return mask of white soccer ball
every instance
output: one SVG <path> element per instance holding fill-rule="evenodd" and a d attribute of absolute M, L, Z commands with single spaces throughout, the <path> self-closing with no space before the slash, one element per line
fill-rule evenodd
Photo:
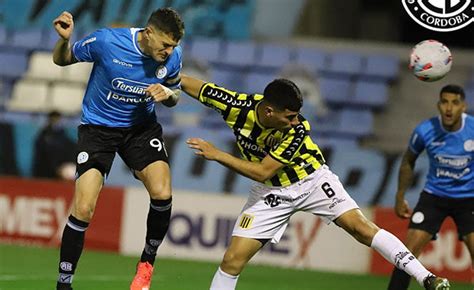
<path fill-rule="evenodd" d="M 442 43 L 436 40 L 424 40 L 414 46 L 410 56 L 410 63 L 409 67 L 417 78 L 423 81 L 432 82 L 442 78 L 450 71 L 452 64 L 452 56 L 450 50 Z"/>

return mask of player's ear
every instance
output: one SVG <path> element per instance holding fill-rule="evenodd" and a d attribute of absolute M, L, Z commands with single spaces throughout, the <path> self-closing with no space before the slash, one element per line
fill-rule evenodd
<path fill-rule="evenodd" d="M 267 105 L 264 110 L 266 116 L 269 117 L 273 114 L 274 110 L 272 107 Z"/>

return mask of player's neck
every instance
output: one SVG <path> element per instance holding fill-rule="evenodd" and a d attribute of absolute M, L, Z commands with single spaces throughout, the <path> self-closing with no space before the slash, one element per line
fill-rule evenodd
<path fill-rule="evenodd" d="M 145 46 L 146 48 L 145 41 L 146 41 L 144 37 L 143 36 L 144 31 L 142 30 L 137 32 L 137 43 L 140 50 L 142 52 L 145 54 L 146 54 L 146 51 Z"/>
<path fill-rule="evenodd" d="M 447 131 L 451 132 L 455 132 L 459 130 L 462 126 L 462 118 L 460 118 L 457 122 L 451 125 L 448 125 L 442 124 L 443 128 Z"/>

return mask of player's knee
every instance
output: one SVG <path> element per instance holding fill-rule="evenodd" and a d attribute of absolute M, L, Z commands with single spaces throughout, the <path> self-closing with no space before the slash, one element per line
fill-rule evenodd
<path fill-rule="evenodd" d="M 371 244 L 374 236 L 380 230 L 376 225 L 371 222 L 367 220 L 356 223 L 352 228 L 352 229 L 351 233 L 354 238 L 361 243 L 365 245 L 370 247 Z"/>
<path fill-rule="evenodd" d="M 169 186 L 162 184 L 157 184 L 152 186 L 149 189 L 149 194 L 152 199 L 166 200 L 170 198 L 171 198 L 171 189 Z"/>
<path fill-rule="evenodd" d="M 239 256 L 232 252 L 226 252 L 224 256 L 223 260 L 221 264 L 221 269 L 225 272 L 231 275 L 239 275 L 245 265 L 246 261 L 247 260 L 239 258 Z"/>
<path fill-rule="evenodd" d="M 95 207 L 92 205 L 85 203 L 81 204 L 76 204 L 74 207 L 73 214 L 77 219 L 88 222 L 92 219 L 94 212 Z"/>

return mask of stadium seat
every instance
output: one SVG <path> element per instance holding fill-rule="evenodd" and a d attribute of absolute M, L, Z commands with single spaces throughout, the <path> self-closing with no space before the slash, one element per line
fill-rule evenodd
<path fill-rule="evenodd" d="M 51 110 L 57 110 L 66 115 L 76 115 L 81 111 L 81 107 L 84 94 L 85 90 L 85 86 L 81 84 L 75 83 L 55 82 L 51 89 L 49 106 Z"/>
<path fill-rule="evenodd" d="M 7 104 L 7 109 L 11 111 L 34 112 L 45 112 L 49 110 L 48 101 L 48 83 L 43 81 L 35 80 L 30 80 L 27 79 L 16 82 L 14 85 L 11 98 Z"/>
<path fill-rule="evenodd" d="M 257 73 L 253 72 L 251 73 L 247 73 L 244 78 L 242 91 L 245 93 L 252 94 L 263 94 L 264 90 L 268 83 L 272 81 L 276 78 L 276 74 L 267 73 L 269 74 L 261 73 Z"/>
<path fill-rule="evenodd" d="M 199 126 L 206 129 L 221 129 L 228 128 L 228 127 L 222 116 L 218 113 L 217 112 L 210 109 L 205 109 L 202 113 L 199 119 Z"/>
<path fill-rule="evenodd" d="M 46 35 L 42 29 L 34 28 L 30 29 L 26 29 L 12 30 L 9 45 L 16 48 L 22 48 L 32 50 L 43 49 L 46 47 L 46 43 L 44 35 Z"/>
<path fill-rule="evenodd" d="M 221 57 L 221 41 L 216 38 L 195 38 L 192 40 L 189 57 L 196 59 L 200 61 L 215 62 L 219 61 Z M 185 54 L 185 58 L 187 57 Z"/>
<path fill-rule="evenodd" d="M 320 76 L 319 80 L 321 95 L 328 105 L 343 105 L 348 103 L 350 99 L 351 93 L 352 95 L 353 85 L 349 77 L 343 78 L 321 77 Z"/>
<path fill-rule="evenodd" d="M 247 67 L 252 66 L 255 64 L 257 53 L 257 47 L 255 43 L 251 42 L 236 42 L 230 41 L 232 42 L 227 42 L 224 51 L 221 61 L 226 64 L 238 67 Z"/>
<path fill-rule="evenodd" d="M 327 55 L 325 52 L 318 50 L 305 47 L 299 47 L 295 52 L 295 58 L 294 62 L 295 64 L 304 66 L 308 71 L 314 74 L 318 74 L 322 70 L 326 64 L 327 59 Z"/>
<path fill-rule="evenodd" d="M 28 62 L 28 58 L 27 54 L 23 51 L 18 51 L 18 52 L 11 50 L 0 50 L 0 77 L 9 78 L 15 79 L 21 77 L 24 73 L 26 71 Z"/>
<path fill-rule="evenodd" d="M 345 135 L 354 136 L 359 137 L 368 136 L 373 133 L 373 113 L 369 110 L 361 110 L 347 109 L 343 109 L 340 113 L 340 123 L 339 132 Z"/>
<path fill-rule="evenodd" d="M 283 67 L 290 62 L 291 56 L 291 50 L 289 47 L 278 45 L 272 44 L 268 43 L 270 44 L 265 44 L 261 46 L 261 55 L 257 60 L 255 64 L 260 67 L 266 69 L 270 69 L 274 70 L 279 69 Z"/>
<path fill-rule="evenodd" d="M 62 79 L 66 81 L 73 82 L 78 82 L 83 84 L 87 84 L 93 65 L 94 64 L 86 62 L 82 62 L 80 63 L 76 63 L 72 65 L 66 66 L 64 69 L 64 74 L 62 75 Z"/>
<path fill-rule="evenodd" d="M 348 76 L 355 75 L 359 74 L 362 70 L 363 60 L 362 56 L 356 53 L 350 52 L 335 52 L 330 56 L 330 60 L 327 67 L 324 68 L 324 72 L 333 75 L 337 75 Z"/>
<path fill-rule="evenodd" d="M 48 80 L 61 80 L 65 74 L 66 70 L 66 67 L 61 67 L 53 63 L 53 57 L 52 53 L 46 52 L 34 52 L 31 56 L 29 60 L 29 65 L 28 70 L 25 75 L 29 78 Z"/>
<path fill-rule="evenodd" d="M 233 69 L 217 68 L 219 67 L 215 66 L 211 68 L 210 74 L 211 76 L 211 81 L 220 86 L 225 87 L 229 89 L 237 91 L 237 90 L 242 89 L 243 81 L 242 76 L 243 74 L 241 70 Z"/>
<path fill-rule="evenodd" d="M 10 98 L 11 94 L 12 86 L 13 86 L 11 82 L 7 80 L 2 80 L 0 77 L 0 111 L 3 110 L 3 109 Z"/>
<path fill-rule="evenodd" d="M 8 44 L 7 41 L 7 31 L 5 27 L 0 25 L 0 45 L 3 46 L 7 45 Z"/>
<path fill-rule="evenodd" d="M 382 55 L 369 55 L 366 60 L 366 64 L 361 73 L 361 75 L 370 79 L 379 80 L 391 81 L 397 78 L 399 73 L 399 60 L 396 56 Z"/>
<path fill-rule="evenodd" d="M 367 107 L 375 109 L 379 109 L 384 107 L 388 101 L 388 85 L 385 81 L 379 82 L 360 80 L 355 83 L 355 91 L 353 97 L 349 99 L 351 104 L 362 107 Z"/>

